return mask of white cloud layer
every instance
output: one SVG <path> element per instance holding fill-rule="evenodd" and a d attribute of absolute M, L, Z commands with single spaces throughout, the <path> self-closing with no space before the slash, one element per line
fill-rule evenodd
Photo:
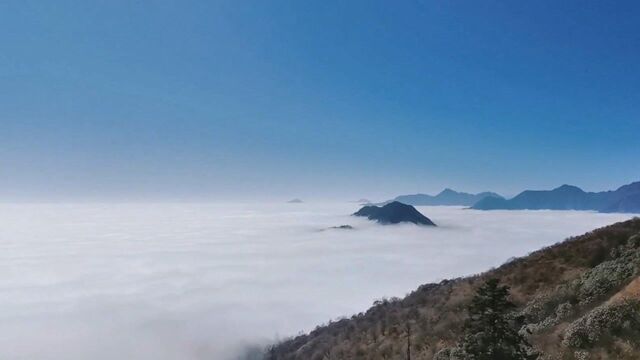
<path fill-rule="evenodd" d="M 306 331 L 331 318 L 363 311 L 377 298 L 403 295 L 421 284 L 483 271 L 506 260 L 604 225 L 631 217 L 627 215 L 568 211 L 503 211 L 483 212 L 447 207 L 419 207 L 439 228 L 418 227 L 412 225 L 382 226 L 347 215 L 358 209 L 352 204 L 302 204 L 231 205 L 227 204 L 92 204 L 72 205 L 0 204 L 0 354 L 7 359 L 132 359 L 152 360 L 229 359 L 241 346 Z M 321 230 L 341 224 L 352 224 L 356 230 Z"/>

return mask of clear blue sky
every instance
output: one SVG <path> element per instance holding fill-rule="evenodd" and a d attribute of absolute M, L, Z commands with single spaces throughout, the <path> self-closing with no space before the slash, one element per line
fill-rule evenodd
<path fill-rule="evenodd" d="M 550 188 L 567 182 L 591 190 L 609 189 L 640 178 L 640 1 L 234 1 L 2 1 L 0 10 L 0 199 L 96 198 L 193 198 L 197 199 L 363 197 L 380 198 L 406 192 L 435 192 L 446 186 L 469 191 L 493 190 L 511 195 L 524 188 Z"/>

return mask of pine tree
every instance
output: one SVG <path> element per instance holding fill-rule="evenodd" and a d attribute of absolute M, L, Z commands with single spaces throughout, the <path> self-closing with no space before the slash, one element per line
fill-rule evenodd
<path fill-rule="evenodd" d="M 276 351 L 276 347 L 274 346 L 270 346 L 268 349 L 268 360 L 277 360 Z"/>
<path fill-rule="evenodd" d="M 472 360 L 513 360 L 536 359 L 538 355 L 530 354 L 531 347 L 524 337 L 517 332 L 512 325 L 510 315 L 515 306 L 508 298 L 509 286 L 499 286 L 499 279 L 490 279 L 478 289 L 468 309 L 469 317 L 465 326 L 465 334 L 461 346 L 465 359 Z"/>
<path fill-rule="evenodd" d="M 407 360 L 411 360 L 411 324 L 409 323 L 406 324 L 407 336 L 407 342 L 406 346 L 407 356 Z"/>

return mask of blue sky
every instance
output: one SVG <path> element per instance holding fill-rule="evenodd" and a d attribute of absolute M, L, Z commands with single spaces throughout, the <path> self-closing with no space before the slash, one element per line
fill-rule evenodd
<path fill-rule="evenodd" d="M 550 188 L 567 182 L 591 190 L 609 189 L 640 178 L 640 2 L 550 1 L 520 2 L 488 1 L 81 1 L 1 2 L 0 8 L 0 197 L 7 199 L 194 199 L 379 198 L 407 192 L 436 192 L 445 187 L 471 191 L 491 190 L 512 195 L 525 188 Z"/>

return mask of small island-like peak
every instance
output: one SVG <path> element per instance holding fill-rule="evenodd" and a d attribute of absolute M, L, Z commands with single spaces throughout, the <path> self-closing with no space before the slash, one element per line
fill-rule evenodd
<path fill-rule="evenodd" d="M 370 220 L 375 220 L 382 224 L 396 224 L 404 222 L 408 222 L 421 225 L 436 226 L 432 221 L 417 210 L 413 206 L 404 204 L 397 201 L 393 201 L 381 207 L 372 205 L 362 207 L 360 210 L 353 214 L 355 216 L 362 216 L 366 217 Z"/>

